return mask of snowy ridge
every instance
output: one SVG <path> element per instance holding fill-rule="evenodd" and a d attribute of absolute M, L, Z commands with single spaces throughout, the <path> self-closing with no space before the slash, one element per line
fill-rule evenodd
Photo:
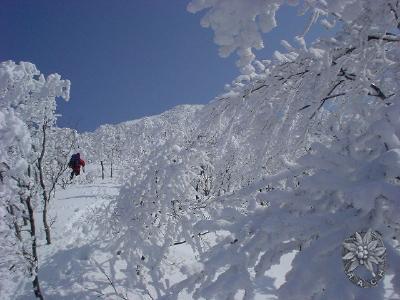
<path fill-rule="evenodd" d="M 138 266 L 129 283 L 145 294 L 158 298 L 179 299 L 181 293 L 189 293 L 192 298 L 227 299 L 235 297 L 251 299 L 260 295 L 274 295 L 281 299 L 379 299 L 398 297 L 399 225 L 398 221 L 400 188 L 398 177 L 400 145 L 398 84 L 394 79 L 399 77 L 399 51 L 391 41 L 380 43 L 376 41 L 376 24 L 363 14 L 350 21 L 336 39 L 318 41 L 308 49 L 297 49 L 284 60 L 274 64 L 255 80 L 235 87 L 224 96 L 201 109 L 193 123 L 198 125 L 179 136 L 152 145 L 151 154 L 131 171 L 131 180 L 124 185 L 115 204 L 115 213 L 118 217 L 120 247 L 124 249 L 121 256 L 129 266 Z M 371 290 L 361 289 L 352 285 L 343 272 L 340 254 L 342 240 L 355 231 L 365 231 L 370 227 L 382 233 L 385 238 L 388 260 L 392 261 L 387 270 L 391 282 Z M 182 267 L 176 268 L 186 279 L 171 285 L 170 275 L 162 270 L 175 244 L 181 242 L 190 246 L 199 268 Z M 284 284 L 277 289 L 267 272 L 282 256 L 298 250 Z M 368 1 L 379 17 L 387 13 L 386 9 Z M 394 295 L 386 296 L 393 287 Z"/>
<path fill-rule="evenodd" d="M 181 297 L 219 299 L 234 297 L 254 298 L 275 296 L 281 299 L 335 299 L 339 298 L 388 299 L 398 297 L 397 262 L 388 266 L 388 281 L 372 291 L 351 286 L 343 273 L 340 256 L 341 242 L 352 233 L 373 227 L 384 234 L 389 258 L 392 262 L 398 261 L 399 208 L 398 157 L 399 150 L 398 96 L 385 100 L 376 91 L 378 86 L 385 87 L 385 95 L 398 94 L 398 84 L 392 79 L 398 77 L 397 67 L 386 68 L 372 39 L 369 44 L 361 43 L 351 51 L 343 51 L 350 41 L 343 32 L 341 41 L 330 51 L 331 41 L 317 43 L 314 47 L 324 47 L 329 62 L 314 60 L 314 52 L 300 54 L 294 61 L 273 65 L 262 80 L 258 79 L 237 87 L 208 105 L 194 109 L 195 114 L 167 113 L 168 118 L 154 117 L 130 124 L 142 130 L 142 135 L 129 128 L 110 135 L 104 127 L 102 132 L 112 137 L 125 134 L 121 157 L 129 157 L 123 186 L 117 199 L 111 202 L 117 220 L 111 224 L 117 234 L 111 245 L 113 252 L 120 252 L 119 258 L 128 266 L 119 282 L 119 288 L 137 296 L 172 299 Z M 277 288 L 270 270 L 284 254 L 296 253 L 285 283 Z M 186 264 L 169 264 L 179 244 L 185 245 Z M 380 70 L 373 79 L 362 77 L 360 64 L 365 68 Z M 399 55 L 391 43 L 381 45 L 393 61 Z M 348 55 L 354 60 L 366 54 L 378 59 L 364 59 L 360 62 L 349 63 Z M 132 152 L 139 145 L 140 151 Z"/>
<path fill-rule="evenodd" d="M 182 139 L 195 125 L 195 115 L 202 109 L 202 105 L 180 105 L 159 115 L 147 117 L 133 121 L 129 121 L 114 125 L 103 125 L 92 133 L 85 133 L 80 136 L 80 146 L 88 160 L 98 163 L 101 159 L 109 168 L 111 162 L 116 163 L 123 169 L 129 170 L 135 166 L 137 167 L 150 156 L 153 151 L 157 151 L 167 140 L 176 139 Z"/>
<path fill-rule="evenodd" d="M 58 233 L 71 235 L 68 245 L 56 242 L 57 251 L 50 252 L 51 247 L 43 247 L 39 272 L 47 298 L 62 299 L 210 299 L 355 300 L 400 299 L 400 117 L 400 99 L 399 2 L 394 0 L 376 1 L 335 0 L 329 3 L 322 1 L 304 1 L 306 8 L 313 9 L 312 23 L 321 15 L 333 14 L 334 20 L 342 22 L 343 28 L 335 37 L 306 45 L 302 37 L 297 38 L 298 48 L 284 42 L 288 53 L 276 53 L 274 61 L 258 62 L 259 72 L 254 74 L 252 48 L 257 48 L 260 35 L 255 19 L 260 8 L 265 8 L 261 16 L 273 21 L 275 9 L 282 1 L 247 2 L 235 0 L 233 6 L 224 1 L 192 1 L 191 11 L 210 9 L 203 22 L 216 30 L 217 39 L 227 52 L 243 49 L 241 67 L 253 74 L 238 77 L 225 94 L 205 106 L 181 106 L 160 115 L 115 125 L 104 125 L 94 133 L 86 133 L 78 137 L 78 144 L 92 169 L 59 194 L 55 201 L 65 209 L 66 231 L 59 226 Z M 342 254 L 343 241 L 355 232 L 366 232 L 370 228 L 382 234 L 387 262 L 385 280 L 372 289 L 360 288 L 349 281 L 343 269 Z M 360 266 L 364 275 L 375 276 L 377 264 L 357 256 L 352 258 L 352 266 Z M 15 121 L 11 127 L 0 122 L 2 132 L 19 129 L 21 119 L 0 105 L 2 114 Z M 235 27 L 229 18 L 239 14 L 252 39 L 243 44 L 237 42 L 247 32 Z M 25 142 L 4 136 L 7 143 L 16 148 L 14 154 L 23 153 Z M 6 151 L 1 151 L 2 159 L 14 166 L 20 163 Z M 68 83 L 56 78 L 55 88 L 60 94 Z M 30 299 L 27 286 L 19 298 Z M 34 130 L 29 136 L 39 139 L 44 136 Z M 17 195 L 9 188 L 0 191 L 5 195 Z M 287 263 L 276 275 L 276 264 Z M 89 209 L 83 209 L 80 202 L 87 201 Z M 247 7 L 250 11 L 240 14 L 240 7 Z M 0 222 L 0 229 L 7 233 L 7 226 Z M 231 27 L 233 35 L 222 31 Z M 6 86 L 6 95 L 14 89 Z M 377 245 L 368 243 L 369 251 Z M 44 79 L 32 83 L 40 86 Z M 107 179 L 100 179 L 103 170 Z M 263 23 L 273 27 L 273 22 Z"/>

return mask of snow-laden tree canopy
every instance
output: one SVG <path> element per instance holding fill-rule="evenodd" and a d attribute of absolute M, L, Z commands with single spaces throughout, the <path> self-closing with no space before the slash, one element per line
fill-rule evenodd
<path fill-rule="evenodd" d="M 209 27 L 215 32 L 214 41 L 219 47 L 219 55 L 225 57 L 236 51 L 239 57 L 237 64 L 243 74 L 255 76 L 257 72 L 257 67 L 263 69 L 261 62 L 256 59 L 253 49 L 262 49 L 268 41 L 268 35 L 262 33 L 267 33 L 277 26 L 283 24 L 277 24 L 276 13 L 283 5 L 299 6 L 299 15 L 303 15 L 309 12 L 311 16 L 308 27 L 303 29 L 305 35 L 311 26 L 319 20 L 326 27 L 333 27 L 336 22 L 352 25 L 356 19 L 364 18 L 364 22 L 368 23 L 370 18 L 380 19 L 380 26 L 397 25 L 398 21 L 397 9 L 398 1 L 379 1 L 331 0 L 327 1 L 303 0 L 254 0 L 250 1 L 240 0 L 192 0 L 187 7 L 189 12 L 195 13 L 205 10 L 206 12 L 201 21 L 202 27 Z M 297 36 L 297 42 L 304 47 L 304 36 Z"/>
<path fill-rule="evenodd" d="M 252 76 L 239 78 L 226 93 L 199 111 L 182 135 L 171 137 L 162 143 L 151 145 L 151 153 L 121 191 L 118 201 L 113 203 L 118 237 L 112 247 L 123 250 L 120 257 L 127 261 L 127 284 L 154 298 L 174 299 L 186 292 L 195 298 L 218 299 L 244 298 L 251 299 L 258 295 L 275 295 L 280 299 L 383 299 L 388 292 L 383 285 L 367 290 L 356 287 L 345 277 L 341 258 L 342 241 L 353 233 L 373 229 L 382 233 L 387 250 L 388 274 L 394 293 L 400 294 L 399 275 L 400 157 L 399 88 L 400 70 L 399 25 L 400 3 L 396 1 L 290 1 L 290 5 L 297 5 L 313 11 L 312 23 L 321 15 L 326 26 L 338 21 L 342 29 L 332 38 L 319 40 L 307 46 L 301 36 L 297 38 L 298 45 L 282 42 L 288 52 L 278 53 L 253 76 L 255 59 L 251 49 L 263 46 L 261 32 L 269 30 L 275 25 L 275 13 L 284 1 L 204 1 L 191 1 L 189 11 L 208 9 L 202 23 L 213 28 L 223 56 L 239 50 L 243 72 Z M 296 254 L 283 286 L 275 287 L 268 271 L 285 254 Z M 197 262 L 174 267 L 168 262 L 175 246 L 181 243 L 190 245 Z M 170 282 L 170 271 L 181 274 L 181 281 Z"/>
<path fill-rule="evenodd" d="M 68 100 L 70 83 L 68 80 L 61 80 L 59 74 L 51 74 L 47 79 L 37 70 L 36 66 L 31 63 L 23 62 L 17 64 L 11 61 L 7 61 L 0 64 L 0 138 L 1 142 L 0 161 L 2 165 L 2 180 L 7 180 L 7 183 L 3 183 L 0 187 L 2 192 L 1 196 L 3 205 L 8 203 L 14 196 L 6 193 L 10 193 L 10 187 L 16 186 L 16 182 L 10 182 L 10 177 L 19 178 L 24 178 L 29 163 L 33 158 L 34 147 L 35 143 L 32 139 L 37 136 L 37 132 L 45 120 L 53 125 L 56 119 L 55 112 L 55 98 L 60 96 Z"/>
<path fill-rule="evenodd" d="M 26 62 L 16 63 L 12 61 L 7 61 L 0 64 L 0 194 L 0 247 L 2 251 L 2 260 L 0 264 L 0 290 L 5 292 L 11 285 L 9 273 L 19 274 L 19 272 L 31 268 L 30 276 L 34 275 L 33 271 L 35 264 L 30 248 L 31 241 L 36 237 L 27 236 L 28 229 L 20 230 L 28 218 L 26 204 L 23 199 L 31 196 L 32 206 L 35 207 L 40 203 L 36 193 L 39 189 L 39 185 L 28 173 L 28 167 L 37 163 L 42 143 L 42 133 L 41 129 L 45 124 L 50 127 L 54 125 L 56 120 L 55 111 L 56 107 L 55 98 L 61 97 L 68 101 L 70 84 L 69 80 L 62 80 L 59 74 L 52 74 L 45 78 L 34 64 Z M 52 155 L 58 155 L 55 150 Z M 53 137 L 53 141 L 57 138 Z"/>
<path fill-rule="evenodd" d="M 373 1 L 367 0 L 307 1 L 193 0 L 188 7 L 191 12 L 207 10 L 202 23 L 215 29 L 215 38 L 223 56 L 237 51 L 240 57 L 238 64 L 243 73 L 226 92 L 204 107 L 180 107 L 158 116 L 113 126 L 105 124 L 93 134 L 82 135 L 81 148 L 93 162 L 112 158 L 117 147 L 121 158 L 118 162 L 125 181 L 116 200 L 91 219 L 91 232 L 101 244 L 97 254 L 105 252 L 111 275 L 119 278 L 111 282 L 114 296 L 122 298 L 129 294 L 146 299 L 248 299 L 274 297 L 287 300 L 394 299 L 400 295 L 400 66 L 400 2 L 396 0 Z M 19 84 L 1 79 L 0 97 L 21 100 L 0 106 L 2 119 L 0 130 L 6 142 L 4 150 L 14 147 L 19 149 L 2 153 L 1 160 L 19 165 L 10 159 L 10 153 L 23 153 L 22 173 L 27 163 L 34 161 L 39 152 L 29 146 L 41 140 L 40 128 L 47 119 L 42 107 L 33 115 L 26 109 L 24 99 L 43 99 L 36 96 L 67 95 L 69 83 L 52 76 L 57 84 L 48 88 L 43 80 L 32 65 L 7 62 L 0 69 L 0 74 L 19 74 L 26 80 Z M 356 232 L 367 232 L 370 228 L 382 233 L 388 263 L 386 281 L 371 289 L 363 289 L 352 284 L 344 273 L 342 259 L 343 241 Z M 277 10 L 286 3 L 312 12 L 311 26 L 319 17 L 325 26 L 340 25 L 336 36 L 306 44 L 303 37 L 297 37 L 295 46 L 284 40 L 285 53 L 276 52 L 270 61 L 256 60 L 252 51 L 263 46 L 263 33 L 276 26 L 275 15 Z M 283 284 L 276 286 L 271 270 L 287 253 L 294 257 Z M 182 244 L 189 253 L 180 253 Z M 14 134 L 5 136 L 11 127 Z M 33 82 L 34 89 L 25 88 Z"/>

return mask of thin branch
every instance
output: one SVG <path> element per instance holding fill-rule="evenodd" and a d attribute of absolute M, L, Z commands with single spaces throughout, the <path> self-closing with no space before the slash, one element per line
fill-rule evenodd
<path fill-rule="evenodd" d="M 345 95 L 347 93 L 342 92 L 344 93 L 333 94 L 335 95 L 328 96 L 322 99 L 321 101 L 325 101 L 329 99 Z"/>
<path fill-rule="evenodd" d="M 343 76 L 347 79 L 353 81 L 355 80 L 356 75 L 352 73 L 350 74 L 349 74 L 342 68 L 341 68 L 339 73 L 338 76 Z"/>
<path fill-rule="evenodd" d="M 172 245 L 174 246 L 186 243 L 186 240 L 182 240 L 184 241 L 174 242 Z"/>
<path fill-rule="evenodd" d="M 368 41 L 373 40 L 380 40 L 388 42 L 400 42 L 400 38 L 396 36 L 386 35 L 381 36 L 375 35 L 369 35 L 368 37 Z"/>
<path fill-rule="evenodd" d="M 368 95 L 377 97 L 383 100 L 387 99 L 387 98 L 380 88 L 378 88 L 375 84 L 371 84 L 370 86 L 377 94 L 373 95 L 375 94 L 368 93 Z"/>
<path fill-rule="evenodd" d="M 185 240 L 181 240 L 183 241 L 178 241 L 173 243 L 171 246 L 174 246 L 186 243 L 187 241 Z M 197 236 L 201 236 L 205 235 L 209 233 L 209 231 L 205 231 L 207 232 L 199 233 L 198 232 Z M 195 235 L 190 236 L 193 238 L 194 236 Z"/>
<path fill-rule="evenodd" d="M 99 263 L 94 259 L 93 260 L 95 264 L 102 274 L 106 277 L 108 282 L 113 289 L 115 293 L 115 295 L 122 299 L 126 300 L 130 300 L 128 298 L 120 294 L 117 290 L 112 280 L 111 279 Z"/>
<path fill-rule="evenodd" d="M 349 54 L 355 50 L 356 50 L 356 47 L 352 47 L 347 49 L 346 48 L 345 52 L 339 55 L 334 58 L 333 57 L 332 64 L 332 65 L 336 65 L 337 63 L 336 61 L 340 58 L 348 54 Z"/>
<path fill-rule="evenodd" d="M 298 111 L 301 111 L 311 106 L 312 105 L 307 104 L 309 105 L 306 105 L 299 109 Z"/>
<path fill-rule="evenodd" d="M 312 119 L 316 114 L 322 107 L 324 104 L 326 100 L 336 97 L 341 96 L 342 96 L 346 93 L 341 93 L 333 95 L 331 95 L 338 86 L 342 84 L 346 80 L 340 80 L 334 85 L 328 93 L 327 96 L 321 99 L 321 102 L 316 111 L 314 111 L 312 115 L 311 115 L 309 119 Z"/>
<path fill-rule="evenodd" d="M 266 86 L 268 85 L 264 84 L 262 85 L 261 85 L 258 87 L 251 90 L 250 93 L 252 93 L 261 89 L 265 87 L 268 87 Z"/>

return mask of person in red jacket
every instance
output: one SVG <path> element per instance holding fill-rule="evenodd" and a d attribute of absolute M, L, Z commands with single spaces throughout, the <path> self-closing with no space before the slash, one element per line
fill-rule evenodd
<path fill-rule="evenodd" d="M 80 158 L 80 153 L 75 153 L 77 154 L 72 155 L 69 163 L 69 167 L 72 168 L 72 173 L 71 171 L 70 179 L 72 180 L 74 175 L 76 176 L 80 175 L 80 169 L 82 165 L 83 170 L 84 172 L 85 162 L 85 161 Z"/>

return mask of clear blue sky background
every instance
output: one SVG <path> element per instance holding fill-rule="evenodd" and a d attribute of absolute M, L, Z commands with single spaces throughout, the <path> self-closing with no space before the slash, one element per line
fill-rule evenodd
<path fill-rule="evenodd" d="M 219 58 L 216 46 L 213 42 L 213 32 L 200 26 L 201 14 L 194 15 L 187 12 L 186 7 L 189 0 L 15 0 L 0 0 L 0 60 L 29 61 L 35 63 L 39 70 L 46 75 L 56 72 L 72 82 L 71 97 L 70 102 L 58 101 L 58 110 L 62 115 L 58 122 L 59 126 L 76 128 L 80 131 L 90 131 L 105 123 L 115 123 L 160 113 L 179 104 L 205 104 L 223 91 L 224 84 L 229 83 L 239 74 L 235 66 L 236 56 L 225 59 Z M 260 53 L 261 58 L 269 58 L 275 49 L 280 49 L 279 43 L 282 38 L 292 41 L 292 37 L 304 30 L 307 18 L 297 18 L 295 9 L 285 8 L 278 14 L 278 22 L 284 25 L 268 35 L 269 44 Z M 311 40 L 321 31 L 315 30 L 308 36 Z"/>

